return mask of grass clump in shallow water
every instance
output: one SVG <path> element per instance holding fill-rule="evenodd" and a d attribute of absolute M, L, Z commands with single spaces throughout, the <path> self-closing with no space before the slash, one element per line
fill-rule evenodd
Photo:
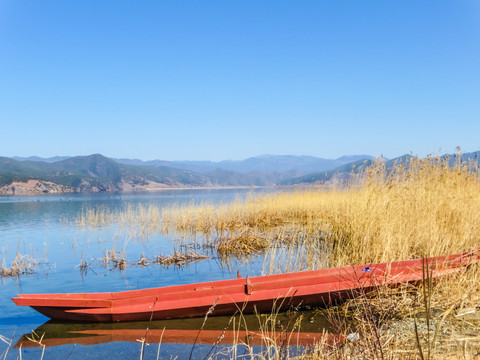
<path fill-rule="evenodd" d="M 0 277 L 18 277 L 22 275 L 29 274 L 33 274 L 35 271 L 37 264 L 38 266 L 38 261 L 32 258 L 27 255 L 22 255 L 17 251 L 16 256 L 11 266 L 7 267 L 5 264 L 5 259 L 0 266 Z"/>

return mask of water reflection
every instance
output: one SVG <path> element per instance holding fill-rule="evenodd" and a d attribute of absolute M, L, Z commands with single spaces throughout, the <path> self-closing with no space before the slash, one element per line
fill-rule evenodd
<path fill-rule="evenodd" d="M 217 346 L 222 345 L 271 346 L 283 347 L 288 346 L 312 347 L 319 343 L 331 345 L 337 345 L 344 341 L 343 336 L 328 334 L 330 327 L 328 321 L 320 311 L 289 312 L 274 314 L 223 316 L 204 318 L 181 319 L 143 322 L 108 323 L 67 323 L 49 321 L 35 329 L 32 333 L 23 335 L 17 343 L 16 348 L 23 348 L 44 346 L 48 347 L 71 344 L 90 345 L 95 345 L 113 342 L 130 342 L 172 344 L 184 344 Z"/>

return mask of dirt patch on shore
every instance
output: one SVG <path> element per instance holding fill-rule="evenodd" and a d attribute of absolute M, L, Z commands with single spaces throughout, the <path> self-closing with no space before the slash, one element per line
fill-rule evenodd
<path fill-rule="evenodd" d="M 49 181 L 45 181 L 39 180 L 31 179 L 26 182 L 12 182 L 11 184 L 0 187 L 0 195 L 9 196 L 17 195 L 18 196 L 33 195 L 52 194 L 73 193 L 74 191 L 73 187 L 62 185 L 57 184 Z"/>
<path fill-rule="evenodd" d="M 126 182 L 122 182 L 119 186 L 120 191 L 126 192 L 141 191 L 148 191 L 163 190 L 171 188 L 168 185 L 160 183 L 147 180 L 144 181 L 140 183 Z"/>

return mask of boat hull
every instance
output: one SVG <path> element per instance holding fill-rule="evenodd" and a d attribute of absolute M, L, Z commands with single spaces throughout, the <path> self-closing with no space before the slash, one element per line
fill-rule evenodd
<path fill-rule="evenodd" d="M 328 306 L 358 295 L 358 291 L 352 290 L 346 290 L 341 292 L 324 293 L 298 296 L 287 296 L 283 298 L 279 298 L 263 300 L 256 300 L 241 302 L 230 302 L 223 304 L 199 306 L 189 303 L 187 307 L 161 310 L 116 313 L 107 311 L 103 308 L 102 313 L 91 313 L 81 307 L 75 308 L 67 308 L 52 306 L 31 306 L 34 310 L 52 319 L 68 321 L 89 322 L 113 322 L 136 321 L 162 320 L 198 317 L 204 317 L 209 311 L 214 316 L 229 315 L 241 312 L 245 314 L 251 314 L 257 312 L 268 312 L 274 309 L 282 310 L 288 308 L 295 308 L 309 306 Z M 370 292 L 374 287 L 361 289 L 364 292 Z M 143 308 L 148 308 L 147 303 Z"/>

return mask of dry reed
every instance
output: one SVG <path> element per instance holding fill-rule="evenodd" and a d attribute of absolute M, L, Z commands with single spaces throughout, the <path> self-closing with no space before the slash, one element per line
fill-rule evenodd
<path fill-rule="evenodd" d="M 16 277 L 27 274 L 31 274 L 35 272 L 36 267 L 38 264 L 37 260 L 31 258 L 27 255 L 22 255 L 17 251 L 16 256 L 11 266 L 7 267 L 4 260 L 2 265 L 0 267 L 0 277 Z"/>
<path fill-rule="evenodd" d="M 104 249 L 104 256 L 97 260 L 101 261 L 102 266 L 110 270 L 119 270 L 121 271 L 126 269 L 130 266 L 139 266 L 146 267 L 152 265 L 160 265 L 166 267 L 174 266 L 180 268 L 195 262 L 210 259 L 210 257 L 190 250 L 185 249 L 185 252 L 178 251 L 174 251 L 173 255 L 157 255 L 152 259 L 145 257 L 143 253 L 141 255 L 139 260 L 134 262 L 129 262 L 126 258 L 125 248 L 121 253 L 114 248 L 111 250 Z M 83 254 L 80 264 L 76 266 L 82 274 L 86 274 L 88 270 L 92 270 L 92 264 L 98 259 L 93 259 L 88 264 L 84 259 L 83 261 Z"/>
<path fill-rule="evenodd" d="M 159 264 L 167 267 L 173 265 L 178 267 L 182 267 L 191 263 L 203 260 L 210 259 L 208 256 L 201 254 L 196 253 L 192 251 L 189 251 L 185 253 L 174 251 L 174 254 L 170 256 L 157 255 L 152 262 L 154 264 Z"/>
<path fill-rule="evenodd" d="M 413 159 L 406 162 L 399 162 L 391 169 L 386 169 L 384 162 L 376 162 L 342 189 L 326 188 L 313 188 L 303 191 L 293 191 L 253 197 L 218 206 L 206 205 L 165 208 L 162 212 L 163 232 L 178 231 L 204 234 L 207 241 L 217 242 L 219 249 L 231 248 L 233 252 L 242 251 L 244 246 L 248 249 L 264 249 L 276 243 L 294 244 L 299 241 L 324 242 L 330 244 L 330 266 L 336 266 L 388 261 L 468 251 L 478 246 L 480 235 L 480 217 L 474 215 L 480 212 L 480 184 L 477 164 L 457 162 L 453 168 L 439 158 Z"/>
<path fill-rule="evenodd" d="M 112 250 L 109 250 L 105 249 L 104 256 L 100 259 L 103 261 L 103 265 L 106 269 L 107 268 L 111 267 L 111 269 L 125 270 L 128 266 L 127 261 L 125 257 L 125 250 L 121 252 L 116 251 L 114 247 Z"/>
<path fill-rule="evenodd" d="M 153 234 L 160 231 L 160 211 L 158 207 L 154 205 L 144 206 L 140 204 L 134 206 L 129 204 L 126 209 L 118 211 L 112 211 L 103 207 L 85 209 L 76 219 L 76 224 L 81 228 L 93 228 L 107 226 L 116 224 L 120 225 L 120 229 L 126 231 L 130 238 L 140 237 L 147 238 Z"/>

